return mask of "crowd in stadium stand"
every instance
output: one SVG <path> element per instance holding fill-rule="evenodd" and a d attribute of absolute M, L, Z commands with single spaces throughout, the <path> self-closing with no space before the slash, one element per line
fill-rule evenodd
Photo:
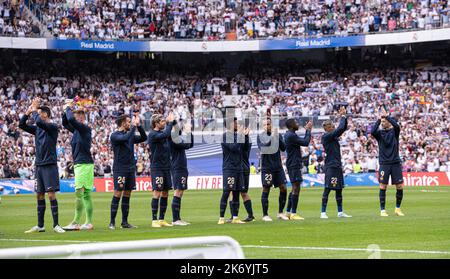
<path fill-rule="evenodd" d="M 0 178 L 32 178 L 34 171 L 34 138 L 18 128 L 19 119 L 26 110 L 34 96 L 41 96 L 52 109 L 53 121 L 60 124 L 63 104 L 67 98 L 79 97 L 78 104 L 86 108 L 89 124 L 93 129 L 93 152 L 95 160 L 95 173 L 99 176 L 111 176 L 112 156 L 108 137 L 115 128 L 114 120 L 117 115 L 138 111 L 146 129 L 150 129 L 148 120 L 153 113 L 165 113 L 169 110 L 177 111 L 183 117 L 184 112 L 200 106 L 204 109 L 225 107 L 232 97 L 237 100 L 235 105 L 244 111 L 253 108 L 260 113 L 272 107 L 278 108 L 282 117 L 312 118 L 316 116 L 332 115 L 334 105 L 346 105 L 351 118 L 349 130 L 342 137 L 343 164 L 345 173 L 377 170 L 377 144 L 368 133 L 379 108 L 384 103 L 402 126 L 400 151 L 405 171 L 450 171 L 449 110 L 450 106 L 449 67 L 430 67 L 417 70 L 411 69 L 392 69 L 365 71 L 331 71 L 315 69 L 300 70 L 287 74 L 281 65 L 267 68 L 254 65 L 258 72 L 244 71 L 230 79 L 224 79 L 225 85 L 212 76 L 191 74 L 178 75 L 174 72 L 166 73 L 159 71 L 130 75 L 115 70 L 88 74 L 83 67 L 77 64 L 73 65 L 79 71 L 69 71 L 70 65 L 59 65 L 55 59 L 53 65 L 40 72 L 28 73 L 26 69 L 20 72 L 9 71 L 0 73 Z M 310 173 L 323 172 L 323 148 L 320 143 L 321 124 L 315 125 L 313 141 L 304 153 L 309 155 L 306 161 Z M 59 167 L 61 176 L 66 177 L 73 175 L 69 132 L 61 127 L 58 142 Z M 149 175 L 149 151 L 145 143 L 136 148 L 138 175 Z M 193 115 L 198 124 L 210 120 Z M 53 66 L 55 71 L 49 72 Z"/>
<path fill-rule="evenodd" d="M 179 39 L 221 40 L 226 38 L 228 33 L 235 33 L 235 38 L 239 40 L 262 38 L 294 38 L 306 36 L 343 35 L 413 29 L 426 29 L 449 26 L 449 6 L 447 0 L 328 0 L 309 0 L 305 1 L 291 0 L 225 0 L 104 0 L 29 0 L 30 7 L 51 32 L 54 36 L 62 39 L 71 38 L 86 39 L 90 38 L 110 40 L 137 39 L 149 39 L 154 40 Z"/>
<path fill-rule="evenodd" d="M 23 0 L 19 1 L 15 0 L 0 0 L 0 36 L 5 36 L 28 37 L 32 36 L 36 37 L 40 36 L 41 31 L 38 23 L 33 21 L 29 15 L 24 12 L 25 4 Z"/>

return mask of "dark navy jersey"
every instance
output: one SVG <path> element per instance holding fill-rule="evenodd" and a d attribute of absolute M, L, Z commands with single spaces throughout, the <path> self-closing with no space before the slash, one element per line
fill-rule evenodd
<path fill-rule="evenodd" d="M 223 155 L 223 159 L 222 170 L 224 171 L 243 172 L 242 163 L 242 156 L 243 144 L 238 142 L 238 137 L 236 133 L 232 133 L 227 131 L 227 132 L 223 134 L 223 139 L 221 144 Z"/>
<path fill-rule="evenodd" d="M 302 161 L 301 146 L 308 146 L 310 142 L 311 138 L 311 130 L 306 130 L 305 136 L 302 138 L 297 135 L 295 131 L 288 130 L 285 134 L 284 137 L 286 148 L 287 157 L 286 162 L 286 168 L 302 168 Z"/>
<path fill-rule="evenodd" d="M 321 141 L 326 153 L 325 162 L 325 168 L 331 168 L 329 167 L 338 168 L 342 168 L 341 157 L 339 138 L 345 131 L 347 128 L 347 117 L 342 117 L 337 128 L 333 131 L 328 133 L 323 134 Z"/>
<path fill-rule="evenodd" d="M 27 124 L 28 116 L 26 115 L 22 116 L 19 123 L 19 128 L 31 134 L 35 135 L 35 165 L 38 166 L 57 164 L 57 154 L 56 149 L 58 134 L 58 128 L 56 124 L 43 121 L 37 112 L 33 112 L 32 116 L 34 120 L 36 125 L 31 125 Z"/>
<path fill-rule="evenodd" d="M 132 126 L 128 132 L 122 131 L 116 131 L 111 134 L 110 138 L 113 150 L 114 155 L 113 170 L 115 172 L 134 172 L 136 168 L 136 161 L 134 155 L 134 144 L 145 142 L 147 138 L 144 130 L 141 126 L 137 127 L 140 135 L 135 135 L 136 127 Z"/>
<path fill-rule="evenodd" d="M 194 145 L 194 137 L 193 133 L 191 133 L 190 138 L 190 142 L 187 142 L 182 136 L 178 137 L 178 143 L 175 143 L 172 139 L 172 137 L 169 137 L 169 143 L 171 159 L 171 169 L 174 170 L 187 170 L 187 165 L 186 150 L 192 148 Z"/>
<path fill-rule="evenodd" d="M 252 143 L 248 135 L 246 135 L 245 138 L 245 142 L 242 146 L 242 166 L 243 172 L 250 172 L 250 164 L 249 160 L 252 144 Z"/>
<path fill-rule="evenodd" d="M 90 150 L 91 148 L 92 139 L 91 128 L 88 126 L 76 120 L 70 108 L 67 108 L 62 117 L 62 123 L 64 127 L 70 131 L 73 135 L 71 142 L 72 153 L 73 157 L 74 164 L 90 164 L 94 163 Z"/>
<path fill-rule="evenodd" d="M 151 170 L 170 170 L 171 166 L 170 156 L 169 139 L 171 136 L 171 131 L 174 123 L 168 123 L 163 131 L 159 131 L 151 130 L 148 136 L 148 143 L 150 147 L 150 158 L 151 164 L 150 166 Z"/>
<path fill-rule="evenodd" d="M 392 124 L 393 128 L 387 130 L 379 129 L 381 123 L 381 119 L 377 121 L 372 128 L 371 135 L 377 140 L 379 148 L 379 165 L 390 164 L 394 164 L 402 162 L 399 155 L 399 143 L 400 127 L 396 121 L 391 117 L 386 117 L 386 120 Z"/>
<path fill-rule="evenodd" d="M 258 147 L 261 151 L 261 170 L 270 171 L 272 172 L 277 171 L 284 171 L 283 168 L 281 158 L 281 151 L 285 151 L 286 147 L 283 138 L 281 134 L 279 134 L 278 139 L 278 147 L 273 150 L 268 150 L 276 147 L 276 143 L 271 148 L 271 141 L 275 139 L 273 135 L 269 135 L 265 132 L 258 135 L 257 140 Z M 264 154 L 264 149 L 268 151 L 273 154 Z"/>

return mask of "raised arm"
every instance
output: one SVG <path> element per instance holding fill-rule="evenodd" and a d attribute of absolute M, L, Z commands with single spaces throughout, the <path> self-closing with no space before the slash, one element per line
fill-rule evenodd
<path fill-rule="evenodd" d="M 58 130 L 58 126 L 52 123 L 43 121 L 37 112 L 33 112 L 33 118 L 35 121 L 37 126 L 42 129 L 48 132 L 54 132 Z"/>
<path fill-rule="evenodd" d="M 346 130 L 348 125 L 347 120 L 348 119 L 344 116 L 342 116 L 340 120 L 340 122 L 338 126 L 334 131 L 330 133 L 333 138 L 339 138 Z"/>
<path fill-rule="evenodd" d="M 72 127 L 80 132 L 87 132 L 90 130 L 89 126 L 86 125 L 76 120 L 70 108 L 67 108 L 66 111 L 66 116 L 69 123 Z"/>
<path fill-rule="evenodd" d="M 286 152 L 286 145 L 283 137 L 280 133 L 279 136 L 279 146 L 280 150 L 284 152 L 285 150 Z"/>
<path fill-rule="evenodd" d="M 141 143 L 146 141 L 147 140 L 147 136 L 145 132 L 145 131 L 142 126 L 137 126 L 137 127 L 139 134 L 140 135 L 134 135 L 134 142 L 137 143 Z"/>
<path fill-rule="evenodd" d="M 245 137 L 245 141 L 243 147 L 243 152 L 247 152 L 251 149 L 252 143 L 250 139 L 249 135 L 246 135 Z"/>
<path fill-rule="evenodd" d="M 73 133 L 74 131 L 74 129 L 70 124 L 67 119 L 66 113 L 63 113 L 62 116 L 62 123 L 63 127 L 67 129 L 68 130 Z"/>
<path fill-rule="evenodd" d="M 112 143 L 114 143 L 127 142 L 130 138 L 134 136 L 136 129 L 136 127 L 132 125 L 131 130 L 124 134 L 120 134 L 116 133 L 111 134 L 111 138 L 110 138 Z"/>
<path fill-rule="evenodd" d="M 400 127 L 396 120 L 393 118 L 389 116 L 387 116 L 386 119 L 393 127 L 396 135 L 398 139 L 400 132 Z"/>
<path fill-rule="evenodd" d="M 36 127 L 35 125 L 31 125 L 27 124 L 27 123 L 29 116 L 26 114 L 24 114 L 20 119 L 19 124 L 19 128 L 31 134 L 35 135 L 36 133 Z"/>
<path fill-rule="evenodd" d="M 372 127 L 371 131 L 371 135 L 376 139 L 380 138 L 379 137 L 379 127 L 381 123 L 381 121 L 379 118 L 374 124 Z"/>

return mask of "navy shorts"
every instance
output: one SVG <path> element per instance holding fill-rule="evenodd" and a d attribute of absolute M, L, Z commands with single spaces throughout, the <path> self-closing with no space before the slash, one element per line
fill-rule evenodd
<path fill-rule="evenodd" d="M 341 168 L 326 168 L 325 173 L 325 188 L 330 188 L 328 189 L 334 190 L 343 189 L 344 187 L 344 181 L 343 172 Z"/>
<path fill-rule="evenodd" d="M 170 170 L 151 170 L 152 189 L 158 191 L 167 191 L 172 189 L 172 180 Z M 186 184 L 187 186 L 187 181 Z"/>
<path fill-rule="evenodd" d="M 383 184 L 389 184 L 389 178 L 391 178 L 391 183 L 395 185 L 396 184 L 402 184 L 403 182 L 402 167 L 400 163 L 396 163 L 398 164 L 386 165 L 380 165 L 379 172 L 379 182 Z"/>
<path fill-rule="evenodd" d="M 288 168 L 288 173 L 291 184 L 292 183 L 300 182 L 300 184 L 303 180 L 302 175 L 302 171 L 300 167 L 298 168 Z"/>
<path fill-rule="evenodd" d="M 175 190 L 187 190 L 188 186 L 187 182 L 188 180 L 188 170 L 176 170 L 172 171 L 172 179 L 173 185 Z"/>
<path fill-rule="evenodd" d="M 135 190 L 136 188 L 136 176 L 135 172 L 114 172 L 113 174 L 114 186 L 114 190 L 117 191 L 121 191 L 125 190 L 128 191 Z"/>
<path fill-rule="evenodd" d="M 224 171 L 223 174 L 223 191 L 238 191 L 240 192 L 245 190 L 244 179 L 244 175 L 242 172 L 236 171 L 237 172 Z"/>
<path fill-rule="evenodd" d="M 278 171 L 274 171 L 262 170 L 261 175 L 262 183 L 263 187 L 279 187 L 280 185 L 284 185 L 287 183 L 285 174 L 283 170 Z"/>
<path fill-rule="evenodd" d="M 240 192 L 247 193 L 249 188 L 250 172 L 244 172 L 243 175 L 243 182 L 244 186 L 242 191 Z"/>
<path fill-rule="evenodd" d="M 56 164 L 48 165 L 36 166 L 36 173 L 35 178 L 36 176 L 35 192 L 37 193 L 56 192 L 60 190 L 60 185 L 58 168 Z"/>

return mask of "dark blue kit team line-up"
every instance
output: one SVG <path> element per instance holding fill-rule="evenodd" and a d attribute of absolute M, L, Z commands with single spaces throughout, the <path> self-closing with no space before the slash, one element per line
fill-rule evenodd
<path fill-rule="evenodd" d="M 110 138 L 114 156 L 113 170 L 115 190 L 134 190 L 136 182 L 136 160 L 134 154 L 134 145 L 147 141 L 151 152 L 151 176 L 153 189 L 160 191 L 166 191 L 174 188 L 182 190 L 187 190 L 188 172 L 185 150 L 191 148 L 194 144 L 193 133 L 188 140 L 180 135 L 172 138 L 172 130 L 177 121 L 168 122 L 164 130 L 160 131 L 151 130 L 148 137 L 141 126 L 132 126 L 129 131 L 116 131 L 112 133 Z M 302 166 L 301 146 L 308 146 L 311 139 L 311 131 L 307 130 L 304 138 L 299 137 L 295 131 L 288 130 L 284 136 L 278 134 L 278 139 L 269 133 L 262 133 L 257 136 L 258 148 L 270 148 L 272 141 L 278 140 L 278 148 L 270 154 L 261 153 L 261 178 L 263 187 L 268 187 L 284 185 L 286 180 L 281 159 L 281 152 L 287 151 L 286 165 L 291 183 L 302 182 L 301 170 Z M 35 161 L 36 171 L 36 192 L 41 193 L 59 190 L 59 179 L 56 148 L 58 135 L 58 126 L 53 123 L 43 121 L 37 112 L 33 112 L 32 117 L 36 125 L 27 124 L 28 116 L 24 115 L 20 120 L 19 127 L 29 133 L 35 135 L 36 157 Z M 248 135 L 239 135 L 235 132 L 226 131 L 223 135 L 222 149 L 223 153 L 223 176 L 224 190 L 232 192 L 248 192 L 250 170 L 249 157 L 252 144 Z M 393 184 L 401 184 L 403 180 L 402 175 L 401 160 L 399 156 L 399 141 L 400 127 L 394 118 L 387 116 L 386 120 L 394 127 L 390 129 L 379 129 L 382 120 L 377 120 L 372 129 L 371 134 L 379 143 L 380 183 L 388 184 L 390 176 Z M 340 120 L 338 127 L 333 131 L 322 135 L 321 142 L 325 150 L 325 187 L 335 191 L 344 188 L 344 179 L 342 169 L 339 137 L 347 130 L 347 119 L 344 115 Z M 91 138 L 91 129 L 86 125 L 76 121 L 71 110 L 67 109 L 63 117 L 63 125 L 74 134 L 71 143 L 75 163 L 93 163 L 90 151 L 90 142 L 82 140 Z"/>

